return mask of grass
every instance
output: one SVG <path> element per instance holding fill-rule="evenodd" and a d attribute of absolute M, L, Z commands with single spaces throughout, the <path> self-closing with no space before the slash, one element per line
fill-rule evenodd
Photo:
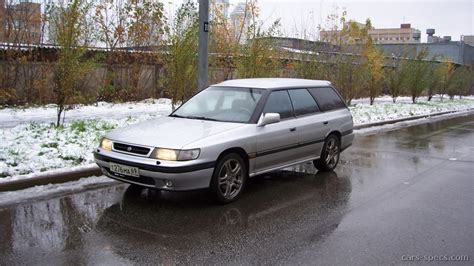
<path fill-rule="evenodd" d="M 82 120 L 78 121 L 74 121 L 70 126 L 71 129 L 77 132 L 86 132 L 87 128 L 87 126 L 86 121 Z"/>
<path fill-rule="evenodd" d="M 57 149 L 59 145 L 58 143 L 54 142 L 52 143 L 41 144 L 41 148 L 53 148 Z"/>

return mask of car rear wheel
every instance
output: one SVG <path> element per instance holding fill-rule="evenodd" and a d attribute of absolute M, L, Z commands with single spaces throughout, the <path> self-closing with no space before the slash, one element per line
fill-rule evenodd
<path fill-rule="evenodd" d="M 241 157 L 238 154 L 232 153 L 224 156 L 219 160 L 214 170 L 213 177 L 211 183 L 211 189 L 218 202 L 223 203 L 229 203 L 236 200 L 241 194 L 245 186 L 247 180 L 248 172 L 246 168 L 246 165 Z"/>
<path fill-rule="evenodd" d="M 313 161 L 314 165 L 318 170 L 323 171 L 332 171 L 337 165 L 339 161 L 340 153 L 340 142 L 339 138 L 335 135 L 329 135 L 324 143 L 320 159 Z"/>

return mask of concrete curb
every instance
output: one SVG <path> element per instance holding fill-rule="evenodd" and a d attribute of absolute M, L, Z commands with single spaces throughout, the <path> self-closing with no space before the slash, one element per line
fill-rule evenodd
<path fill-rule="evenodd" d="M 468 112 L 474 110 L 474 108 L 469 109 L 453 111 L 448 111 L 436 113 L 422 115 L 414 116 L 403 118 L 391 120 L 381 121 L 376 122 L 357 125 L 354 126 L 354 130 L 356 130 L 371 127 L 379 126 L 401 122 L 409 121 L 424 118 L 440 116 L 442 115 L 454 113 Z"/>
<path fill-rule="evenodd" d="M 34 175 L 36 176 L 23 179 L 19 178 L 20 179 L 0 183 L 0 192 L 12 191 L 25 189 L 31 187 L 42 185 L 61 183 L 79 180 L 80 178 L 92 176 L 99 176 L 103 174 L 97 165 L 92 167 L 68 170 L 59 172 L 54 170 L 36 174 Z"/>
<path fill-rule="evenodd" d="M 5 182 L 0 183 L 0 192 L 20 190 L 35 186 L 68 182 L 71 181 L 75 181 L 81 178 L 92 176 L 100 176 L 102 173 L 98 166 L 91 166 L 91 167 L 72 169 L 69 171 L 57 171 L 53 170 L 37 174 L 33 177 Z M 354 126 L 354 130 L 390 124 L 424 118 L 439 116 L 447 114 L 473 111 L 474 109 L 466 109 L 468 110 L 449 111 L 403 118 L 364 124 Z"/>

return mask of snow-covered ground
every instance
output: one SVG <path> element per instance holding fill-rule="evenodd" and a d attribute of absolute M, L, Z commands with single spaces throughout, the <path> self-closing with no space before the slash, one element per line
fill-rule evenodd
<path fill-rule="evenodd" d="M 144 115 L 158 115 L 169 114 L 171 111 L 171 99 L 159 98 L 161 99 L 148 99 L 141 101 L 116 104 L 104 102 L 99 102 L 93 105 L 77 105 L 71 110 L 67 110 L 65 116 L 65 122 L 69 122 L 77 120 L 82 120 L 101 119 L 105 118 L 112 119 L 120 119 L 128 117 L 136 117 Z M 51 104 L 45 106 L 26 108 L 10 108 L 0 109 L 0 127 L 12 127 L 18 125 L 32 122 L 37 123 L 56 123 L 57 111 L 55 105 Z"/>
<path fill-rule="evenodd" d="M 93 105 L 79 106 L 66 113 L 66 122 L 63 127 L 57 128 L 52 124 L 55 120 L 56 110 L 52 105 L 41 107 L 19 109 L 15 108 L 7 108 L 0 110 L 0 182 L 35 176 L 30 174 L 63 168 L 68 169 L 79 166 L 88 166 L 93 163 L 92 151 L 97 146 L 100 139 L 108 130 L 169 114 L 171 110 L 171 102 L 167 99 L 149 99 L 141 102 L 120 104 L 100 103 Z M 469 97 L 452 101 L 446 98 L 442 101 L 437 97 L 428 103 L 425 98 L 421 98 L 418 104 L 411 104 L 410 97 L 400 97 L 394 105 L 390 97 L 381 97 L 376 99 L 375 105 L 370 106 L 367 99 L 358 99 L 353 101 L 350 107 L 356 125 L 413 116 L 437 113 L 446 111 L 465 110 L 474 108 L 474 97 Z"/>
<path fill-rule="evenodd" d="M 419 97 L 417 104 L 412 104 L 411 97 L 399 97 L 394 105 L 390 96 L 384 96 L 376 98 L 374 105 L 370 106 L 368 98 L 352 100 L 350 108 L 354 118 L 354 123 L 357 125 L 382 121 L 391 120 L 408 117 L 422 115 L 451 111 L 459 111 L 474 108 L 474 97 L 471 96 L 460 99 L 449 100 L 446 96 L 442 101 L 439 96 L 435 96 L 431 101 L 427 101 L 427 97 Z"/>

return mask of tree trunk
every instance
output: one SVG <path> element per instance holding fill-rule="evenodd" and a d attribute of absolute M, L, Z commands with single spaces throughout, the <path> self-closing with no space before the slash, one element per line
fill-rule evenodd
<path fill-rule="evenodd" d="M 59 104 L 57 108 L 57 116 L 56 127 L 59 127 L 61 122 L 61 115 L 64 109 L 64 106 L 61 104 Z"/>

